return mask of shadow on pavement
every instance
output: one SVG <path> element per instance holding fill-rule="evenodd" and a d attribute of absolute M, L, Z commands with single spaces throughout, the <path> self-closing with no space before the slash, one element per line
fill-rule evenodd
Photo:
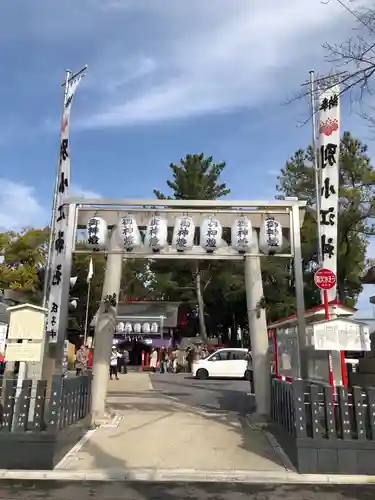
<path fill-rule="evenodd" d="M 116 400 L 109 403 L 112 410 L 124 414 L 124 419 L 126 419 L 126 410 L 145 412 L 164 412 L 168 415 L 183 411 L 192 414 L 197 414 L 208 421 L 214 420 L 230 428 L 230 430 L 240 436 L 241 440 L 241 448 L 248 452 L 256 455 L 274 463 L 281 468 L 285 467 L 269 442 L 266 436 L 262 430 L 250 428 L 245 417 L 249 411 L 241 413 L 231 411 L 231 402 L 237 391 L 219 391 L 223 393 L 218 398 L 219 410 L 224 411 L 223 415 L 218 415 L 218 408 L 206 408 L 201 405 L 201 408 L 193 408 L 167 397 L 162 393 L 154 389 L 153 391 L 147 392 L 142 392 L 136 395 L 133 393 L 116 393 Z M 250 405 L 253 409 L 255 406 L 253 397 L 247 397 L 248 405 L 251 398 Z M 111 400 L 114 396 L 113 391 L 110 395 Z M 166 436 L 166 439 L 171 439 L 171 436 Z M 90 449 L 85 445 L 85 451 Z M 150 401 L 154 398 L 154 402 Z"/>
<path fill-rule="evenodd" d="M 255 400 L 254 396 L 245 396 L 241 391 L 237 390 L 225 389 L 225 380 L 223 380 L 223 386 L 217 386 L 217 384 L 212 384 L 208 381 L 199 381 L 193 377 L 184 377 L 184 379 L 197 381 L 196 383 L 189 387 L 203 391 L 209 391 L 217 393 L 218 407 L 214 408 L 209 405 L 202 403 L 198 405 L 204 409 L 208 409 L 213 411 L 218 410 L 232 412 L 244 416 L 255 412 Z M 173 386 L 186 388 L 187 386 L 182 382 L 176 381 L 169 379 L 158 379 L 157 384 L 167 387 Z M 188 396 L 186 392 L 176 392 L 172 391 L 168 391 L 169 396 L 178 397 L 176 398 Z M 163 390 L 161 391 L 156 388 L 155 391 L 163 395 Z M 236 408 L 233 408 L 233 402 L 236 402 Z M 214 379 L 218 381 L 223 379 Z"/>

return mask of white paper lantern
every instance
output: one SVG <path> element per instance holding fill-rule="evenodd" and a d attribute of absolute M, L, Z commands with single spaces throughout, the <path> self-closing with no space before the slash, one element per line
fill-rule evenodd
<path fill-rule="evenodd" d="M 195 225 L 191 217 L 177 217 L 175 223 L 172 241 L 172 245 L 177 251 L 181 252 L 192 249 L 194 243 L 195 229 Z"/>
<path fill-rule="evenodd" d="M 153 333 L 157 333 L 158 331 L 158 324 L 156 323 L 152 323 L 151 326 L 151 332 Z"/>
<path fill-rule="evenodd" d="M 282 227 L 280 222 L 271 217 L 269 217 L 264 220 L 260 229 L 260 234 L 259 247 L 261 251 L 266 254 L 273 254 L 282 251 L 283 243 Z"/>
<path fill-rule="evenodd" d="M 136 333 L 140 333 L 142 328 L 140 323 L 135 323 L 134 326 L 134 332 Z"/>
<path fill-rule="evenodd" d="M 201 242 L 201 246 L 209 253 L 214 252 L 220 246 L 222 237 L 222 228 L 221 224 L 219 220 L 214 218 L 209 218 L 203 220 L 201 227 L 201 234 L 200 238 Z"/>
<path fill-rule="evenodd" d="M 141 246 L 141 236 L 135 219 L 132 215 L 128 215 L 121 218 L 118 224 L 117 232 L 121 246 L 127 251 L 131 251 L 135 248 Z"/>
<path fill-rule="evenodd" d="M 231 229 L 231 236 L 232 248 L 233 248 L 240 253 L 245 253 L 250 251 L 252 246 L 252 225 L 250 220 L 246 217 L 240 217 L 234 221 L 234 223 Z"/>
<path fill-rule="evenodd" d="M 132 324 L 128 322 L 127 322 L 124 327 L 124 331 L 127 333 L 131 333 L 132 331 Z"/>
<path fill-rule="evenodd" d="M 116 331 L 120 333 L 121 333 L 125 331 L 125 324 L 123 322 L 119 322 L 116 327 Z"/>
<path fill-rule="evenodd" d="M 146 322 L 146 324 L 145 322 L 142 326 L 142 332 L 145 333 L 150 333 L 150 324 Z"/>
<path fill-rule="evenodd" d="M 149 224 L 146 231 L 145 240 L 145 246 L 150 247 L 153 251 L 158 252 L 166 246 L 167 242 L 168 229 L 167 224 L 167 220 L 160 217 L 156 216 L 150 219 Z"/>
<path fill-rule="evenodd" d="M 108 238 L 108 227 L 106 222 L 104 219 L 95 216 L 90 218 L 87 224 L 86 229 L 86 243 L 89 247 L 97 249 L 105 248 L 107 244 Z"/>

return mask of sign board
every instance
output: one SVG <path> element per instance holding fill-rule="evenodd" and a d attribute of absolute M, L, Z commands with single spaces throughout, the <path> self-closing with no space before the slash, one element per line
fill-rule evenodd
<path fill-rule="evenodd" d="M 314 281 L 317 287 L 322 290 L 329 290 L 333 288 L 336 284 L 336 276 L 334 272 L 329 269 L 325 268 L 322 268 L 317 271 L 314 276 Z"/>
<path fill-rule="evenodd" d="M 43 308 L 29 304 L 21 304 L 21 305 L 9 307 L 8 310 L 10 314 L 9 328 L 8 335 L 8 339 L 13 340 L 36 340 L 40 341 L 44 340 L 45 330 L 45 311 Z"/>
<path fill-rule="evenodd" d="M 5 354 L 5 358 L 7 362 L 40 362 L 42 357 L 42 342 L 23 342 L 21 343 L 8 343 L 6 349 Z"/>
<path fill-rule="evenodd" d="M 322 322 L 318 322 L 312 325 L 313 331 L 313 341 L 315 350 L 358 351 L 370 351 L 371 349 L 370 332 L 368 326 L 362 323 L 351 320 L 337 319 L 333 319 L 331 320 Z"/>

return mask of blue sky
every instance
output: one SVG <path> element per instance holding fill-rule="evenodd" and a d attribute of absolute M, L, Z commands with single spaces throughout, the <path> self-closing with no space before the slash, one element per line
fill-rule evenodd
<path fill-rule="evenodd" d="M 61 84 L 65 69 L 79 70 L 86 62 L 89 66 L 86 78 L 79 88 L 72 108 L 71 131 L 72 190 L 77 194 L 110 198 L 151 198 L 153 188 L 163 189 L 169 174 L 168 165 L 189 153 L 202 152 L 227 163 L 224 179 L 232 191 L 231 199 L 265 199 L 274 197 L 277 173 L 287 159 L 297 148 L 307 146 L 311 136 L 310 126 L 298 126 L 308 116 L 308 103 L 302 100 L 292 105 L 284 105 L 306 79 L 311 68 L 321 72 L 330 69 L 321 46 L 324 41 L 339 42 L 351 35 L 355 20 L 334 0 L 325 4 L 319 0 L 114 0 L 67 0 L 60 2 L 49 0 L 2 0 L 0 10 L 0 102 L 2 119 L 0 129 L 0 227 L 18 227 L 44 224 L 48 222 L 57 157 L 62 94 Z M 367 142 L 371 135 L 354 110 L 344 101 L 341 126 Z M 360 301 L 361 311 L 373 315 L 367 302 L 372 290 L 367 289 Z M 370 141 L 370 151 L 375 151 Z"/>

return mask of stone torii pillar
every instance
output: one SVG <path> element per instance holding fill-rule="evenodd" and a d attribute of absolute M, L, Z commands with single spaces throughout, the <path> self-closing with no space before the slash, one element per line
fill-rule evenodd
<path fill-rule="evenodd" d="M 261 271 L 261 264 L 259 256 L 250 256 L 245 258 L 245 279 L 248 321 L 251 344 L 256 406 L 256 413 L 261 416 L 265 416 L 269 415 L 270 409 L 270 362 L 268 334 L 265 308 L 259 308 L 259 302 L 263 296 L 263 287 Z M 253 229 L 253 253 L 259 253 L 259 248 L 257 232 Z"/>
<path fill-rule="evenodd" d="M 109 251 L 106 264 L 105 276 L 103 285 L 102 298 L 98 314 L 97 324 L 95 328 L 92 389 L 92 424 L 101 423 L 105 417 L 105 403 L 107 392 L 109 376 L 109 365 L 112 342 L 115 331 L 116 323 L 117 306 L 120 290 L 122 272 L 123 254 L 119 253 L 113 254 L 110 250 L 119 250 L 121 249 L 117 241 L 116 234 L 116 228 L 113 228 L 110 238 Z M 115 293 L 116 301 L 116 306 L 111 305 L 106 306 L 104 302 L 107 296 L 113 296 Z"/>

